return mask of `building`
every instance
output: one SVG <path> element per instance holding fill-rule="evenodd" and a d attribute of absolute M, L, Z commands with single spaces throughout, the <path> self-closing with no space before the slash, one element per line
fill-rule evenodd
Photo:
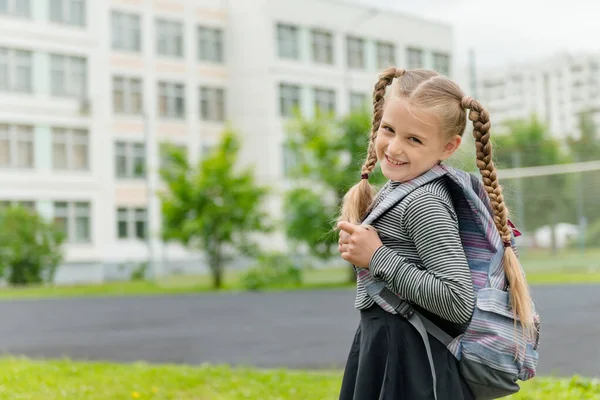
<path fill-rule="evenodd" d="M 259 180 L 276 186 L 285 181 L 284 128 L 293 107 L 298 107 L 309 116 L 315 107 L 342 114 L 368 100 L 378 71 L 390 65 L 433 68 L 452 76 L 452 30 L 450 26 L 333 0 L 37 0 L 10 0 L 0 2 L 0 198 L 4 205 L 20 201 L 60 224 L 67 234 L 66 259 L 57 276 L 57 281 L 100 280 L 119 277 L 119 263 L 143 261 L 151 257 L 157 273 L 171 273 L 173 268 L 198 267 L 199 260 L 176 246 L 167 248 L 156 238 L 160 223 L 159 202 L 153 194 L 158 186 L 159 144 L 166 141 L 185 147 L 191 160 L 197 160 L 216 143 L 227 122 L 240 133 L 244 141 L 240 162 L 255 164 Z M 269 206 L 276 214 L 281 202 L 275 194 Z"/>
<path fill-rule="evenodd" d="M 477 94 L 483 103 L 489 110 L 494 122 L 500 126 L 508 120 L 527 119 L 534 113 L 547 125 L 551 134 L 560 139 L 579 134 L 578 124 L 580 113 L 590 113 L 596 123 L 600 125 L 600 54 L 568 54 L 565 53 L 521 65 L 510 65 L 494 70 L 482 71 L 477 82 Z"/>

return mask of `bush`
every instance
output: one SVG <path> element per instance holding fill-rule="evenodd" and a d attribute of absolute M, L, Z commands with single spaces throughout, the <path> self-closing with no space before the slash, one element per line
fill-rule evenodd
<path fill-rule="evenodd" d="M 147 275 L 148 267 L 149 267 L 148 262 L 143 262 L 139 264 L 134 268 L 133 268 L 130 274 L 130 281 L 142 281 L 146 279 Z"/>
<path fill-rule="evenodd" d="M 35 212 L 22 207 L 8 207 L 0 211 L 0 276 L 4 277 L 11 285 L 24 285 L 32 283 L 52 282 L 56 268 L 62 260 L 62 246 L 65 236 L 56 225 L 45 220 Z"/>
<path fill-rule="evenodd" d="M 302 285 L 303 280 L 302 269 L 287 256 L 278 252 L 264 253 L 258 257 L 256 265 L 242 276 L 242 284 L 245 289 L 250 290 L 258 290 L 266 288 L 298 286 Z"/>

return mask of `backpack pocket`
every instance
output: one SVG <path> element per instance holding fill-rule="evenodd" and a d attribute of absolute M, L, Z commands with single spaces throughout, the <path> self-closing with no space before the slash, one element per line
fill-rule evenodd
<path fill-rule="evenodd" d="M 509 293 L 498 289 L 490 288 L 484 288 L 478 292 L 475 310 L 471 321 L 461 340 L 462 350 L 462 357 L 471 360 L 517 377 L 522 369 L 527 345 L 522 332 L 520 323 L 515 318 L 513 312 L 509 306 Z"/>

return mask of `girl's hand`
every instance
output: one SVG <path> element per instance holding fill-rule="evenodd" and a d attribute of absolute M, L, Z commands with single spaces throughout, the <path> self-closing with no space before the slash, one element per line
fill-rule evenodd
<path fill-rule="evenodd" d="M 347 222 L 338 222 L 338 228 L 340 229 L 339 250 L 343 259 L 358 267 L 367 268 L 374 253 L 377 249 L 383 245 L 377 233 L 372 228 L 351 224 Z"/>

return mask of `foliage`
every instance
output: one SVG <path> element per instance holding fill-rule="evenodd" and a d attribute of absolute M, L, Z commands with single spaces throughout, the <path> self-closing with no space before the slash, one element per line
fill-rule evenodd
<path fill-rule="evenodd" d="M 519 179 L 501 180 L 509 208 L 514 207 L 513 211 L 520 227 L 531 231 L 546 225 L 554 225 L 559 222 L 572 219 L 572 207 L 575 199 L 572 193 L 570 177 L 565 174 L 557 174 L 545 176 L 530 177 Z M 561 164 L 569 162 L 568 156 L 563 150 L 558 142 L 549 135 L 548 130 L 535 116 L 527 121 L 517 121 L 509 124 L 511 134 L 493 137 L 495 161 L 502 176 L 502 169 L 509 168 L 528 167 Z M 516 212 L 519 204 L 522 208 L 523 216 Z"/>
<path fill-rule="evenodd" d="M 189 165 L 186 153 L 174 146 L 165 146 L 164 151 L 165 163 L 160 173 L 167 189 L 161 193 L 163 221 L 163 239 L 177 241 L 190 248 L 203 250 L 214 279 L 215 287 L 221 287 L 223 272 L 226 264 L 236 253 L 251 256 L 257 253 L 257 245 L 249 238 L 250 234 L 258 232 L 268 232 L 272 229 L 267 222 L 268 214 L 261 208 L 269 189 L 256 184 L 252 167 L 239 171 L 235 169 L 240 143 L 236 135 L 231 131 L 225 131 L 217 148 L 194 166 Z"/>
<path fill-rule="evenodd" d="M 343 118 L 337 119 L 317 113 L 315 117 L 308 119 L 298 114 L 288 127 L 286 146 L 289 150 L 289 156 L 292 161 L 289 176 L 297 185 L 285 194 L 284 204 L 287 237 L 299 245 L 304 244 L 313 256 L 324 259 L 334 256 L 337 245 L 337 235 L 333 229 L 345 192 L 360 180 L 361 167 L 366 157 L 371 125 L 371 116 L 368 110 L 364 109 L 351 113 Z M 380 185 L 386 180 L 377 169 L 369 180 L 373 185 Z"/>
<path fill-rule="evenodd" d="M 62 245 L 65 239 L 65 235 L 58 227 L 42 218 L 38 213 L 19 206 L 0 209 L 0 275 L 13 285 L 24 285 L 33 283 L 52 282 L 56 268 L 63 259 Z"/>
<path fill-rule="evenodd" d="M 275 287 L 279 288 L 291 286 L 298 287 L 302 285 L 302 278 L 303 276 L 301 267 L 292 261 L 289 257 L 282 253 L 276 252 L 261 254 L 257 259 L 256 266 L 250 269 L 243 275 L 241 279 L 243 287 L 248 290 L 258 290 L 271 287 Z"/>

